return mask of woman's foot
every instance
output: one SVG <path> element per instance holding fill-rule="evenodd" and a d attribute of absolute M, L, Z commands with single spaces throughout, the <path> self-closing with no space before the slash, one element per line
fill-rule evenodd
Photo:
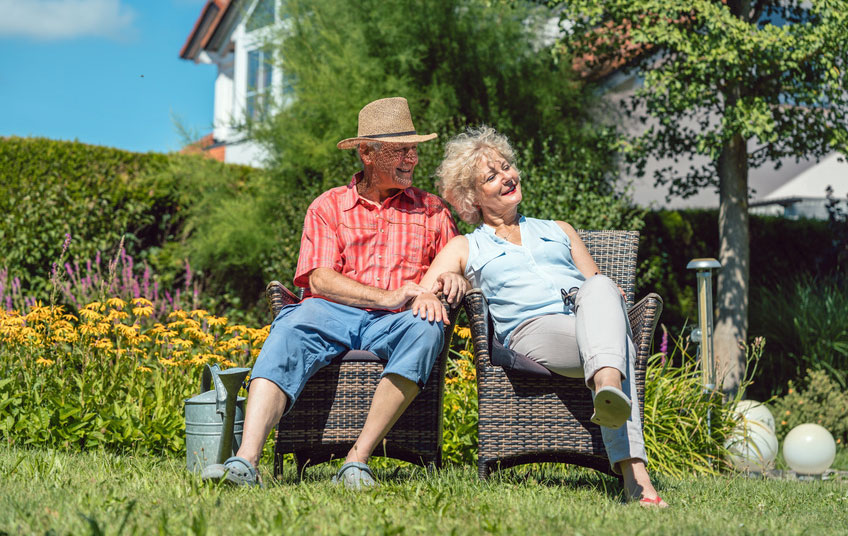
<path fill-rule="evenodd" d="M 625 486 L 625 491 L 628 503 L 638 501 L 641 507 L 658 508 L 665 508 L 669 506 L 659 495 L 651 482 L 644 462 L 640 459 L 633 458 L 619 462 Z"/>

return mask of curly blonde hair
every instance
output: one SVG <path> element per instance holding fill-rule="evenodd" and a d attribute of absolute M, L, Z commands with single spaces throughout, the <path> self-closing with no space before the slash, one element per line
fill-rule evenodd
<path fill-rule="evenodd" d="M 480 223 L 482 216 L 477 204 L 475 182 L 477 178 L 477 166 L 481 159 L 492 154 L 498 154 L 514 167 L 514 152 L 507 138 L 487 125 L 482 125 L 476 129 L 472 127 L 448 141 L 445 148 L 444 158 L 434 174 L 438 177 L 436 184 L 442 197 L 448 201 L 457 212 L 462 220 L 470 224 Z"/>

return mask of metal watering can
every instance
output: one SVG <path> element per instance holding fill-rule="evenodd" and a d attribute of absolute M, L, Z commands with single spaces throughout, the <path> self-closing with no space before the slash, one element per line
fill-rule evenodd
<path fill-rule="evenodd" d="M 205 367 L 201 381 L 201 394 L 185 400 L 186 452 L 188 471 L 200 471 L 208 465 L 223 462 L 237 451 L 241 442 L 244 419 L 244 397 L 238 397 L 238 392 L 250 370 L 246 368 L 231 368 L 223 371 L 216 364 Z"/>

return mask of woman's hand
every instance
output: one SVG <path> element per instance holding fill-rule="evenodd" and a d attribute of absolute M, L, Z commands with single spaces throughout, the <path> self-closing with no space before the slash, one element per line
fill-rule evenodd
<path fill-rule="evenodd" d="M 456 273 L 450 272 L 444 272 L 437 277 L 430 290 L 434 294 L 442 293 L 451 305 L 457 305 L 461 303 L 470 286 L 466 278 Z"/>
<path fill-rule="evenodd" d="M 411 308 L 413 315 L 419 316 L 424 320 L 431 322 L 442 322 L 449 325 L 449 319 L 448 312 L 435 294 L 431 292 L 422 292 L 413 300 Z"/>

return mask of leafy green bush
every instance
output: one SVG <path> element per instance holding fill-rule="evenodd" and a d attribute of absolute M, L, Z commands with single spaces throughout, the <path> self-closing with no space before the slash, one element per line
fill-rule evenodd
<path fill-rule="evenodd" d="M 705 393 L 699 362 L 688 351 L 688 347 L 682 337 L 675 341 L 675 347 L 670 355 L 659 353 L 649 358 L 645 384 L 644 431 L 645 444 L 652 470 L 668 475 L 681 477 L 688 474 L 716 474 L 727 467 L 727 451 L 725 444 L 737 424 L 734 408 L 750 383 L 750 377 L 746 378 L 735 398 L 726 401 L 718 391 Z M 757 362 L 763 351 L 764 339 L 758 339 L 747 351 L 749 366 Z"/>
<path fill-rule="evenodd" d="M 9 282 L 20 277 L 20 294 L 46 301 L 51 291 L 49 279 L 52 264 L 59 256 L 66 234 L 72 235 L 69 252 L 70 261 L 82 263 L 101 254 L 111 258 L 123 236 L 126 252 L 140 262 L 147 262 L 159 277 L 162 288 L 170 288 L 183 281 L 186 257 L 197 255 L 198 263 L 213 284 L 211 295 L 223 296 L 239 282 L 253 275 L 261 287 L 262 277 L 259 272 L 243 273 L 241 278 L 214 277 L 216 267 L 228 265 L 222 258 L 206 255 L 194 244 L 212 238 L 217 230 L 206 217 L 212 207 L 241 190 L 255 187 L 264 172 L 246 167 L 229 165 L 192 155 L 141 154 L 74 142 L 12 137 L 0 139 L 0 266 Z"/>
<path fill-rule="evenodd" d="M 443 461 L 457 464 L 475 464 L 477 460 L 478 434 L 477 435 L 478 407 L 476 373 L 470 329 L 456 324 L 447 366 L 443 405 L 444 409 L 443 438 Z"/>
<path fill-rule="evenodd" d="M 714 210 L 660 210 L 645 214 L 639 250 L 638 288 L 658 292 L 664 297 L 663 322 L 673 330 L 679 330 L 687 321 L 694 322 L 697 317 L 697 305 L 695 273 L 685 267 L 691 259 L 698 257 L 718 257 L 718 213 Z M 803 274 L 829 275 L 834 273 L 836 266 L 830 261 L 831 235 L 827 222 L 814 220 L 790 220 L 779 217 L 751 215 L 750 224 L 751 248 L 750 286 L 751 292 L 750 333 L 757 335 L 765 334 L 759 330 L 769 322 L 768 310 L 755 308 L 757 289 L 770 287 Z"/>
<path fill-rule="evenodd" d="M 14 137 L 0 139 L 0 267 L 8 268 L 11 276 L 23 276 L 24 291 L 44 298 L 49 291 L 49 272 L 52 262 L 58 257 L 67 232 L 74 236 L 70 254 L 85 259 L 94 257 L 97 251 L 111 251 L 125 234 L 127 247 L 137 252 L 159 242 L 168 220 L 167 192 L 146 188 L 141 177 L 147 169 L 164 165 L 167 156 L 159 154 L 140 154 L 79 143 Z"/>
<path fill-rule="evenodd" d="M 751 292 L 751 331 L 765 336 L 769 341 L 769 349 L 760 365 L 761 375 L 769 380 L 771 392 L 762 392 L 764 399 L 770 395 L 785 393 L 790 379 L 800 379 L 807 369 L 825 371 L 836 384 L 844 390 L 848 389 L 848 285 L 845 280 L 833 276 L 816 278 L 808 275 L 801 275 L 767 287 L 758 287 Z M 762 391 L 756 383 L 757 392 Z"/>
<path fill-rule="evenodd" d="M 845 447 L 848 443 L 848 392 L 834 381 L 832 377 L 822 370 L 809 370 L 802 383 L 789 380 L 787 394 L 777 399 L 771 404 L 776 422 L 776 435 L 782 440 L 791 429 L 800 424 L 813 423 L 823 426 L 834 436 L 838 446 Z"/>

